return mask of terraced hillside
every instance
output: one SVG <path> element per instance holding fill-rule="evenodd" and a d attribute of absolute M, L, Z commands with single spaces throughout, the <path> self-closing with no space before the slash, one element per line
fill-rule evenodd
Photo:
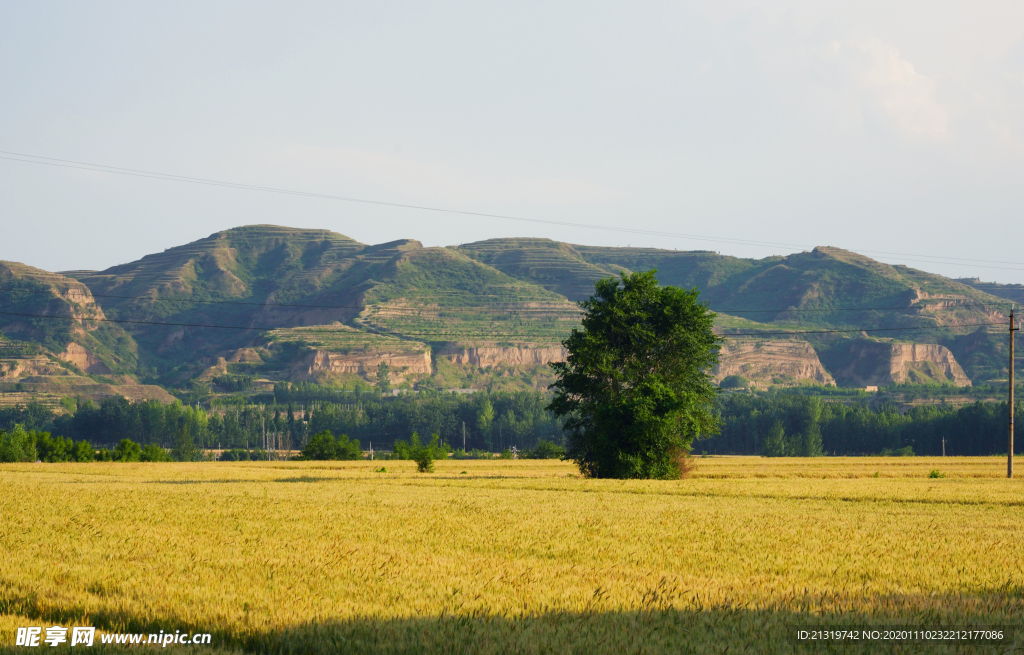
<path fill-rule="evenodd" d="M 104 322 L 104 312 L 85 285 L 71 278 L 13 262 L 0 262 L 0 404 L 13 404 L 33 401 L 56 407 L 62 397 L 69 396 L 97 399 L 113 395 L 169 400 L 170 396 L 158 387 L 139 385 L 134 376 L 137 366 L 136 345 L 132 337 L 118 325 Z"/>
<path fill-rule="evenodd" d="M 744 377 L 757 386 L 800 384 L 881 385 L 899 381 L 967 383 L 1005 376 L 1006 346 L 1001 324 L 1006 298 L 990 294 L 970 281 L 957 281 L 902 266 L 891 266 L 839 248 L 821 247 L 809 252 L 754 260 L 724 256 L 713 252 L 580 246 L 539 239 L 497 239 L 447 248 L 427 247 L 412 239 L 369 246 L 331 231 L 259 225 L 232 229 L 106 270 L 55 274 L 7 262 L 0 270 L 4 287 L 0 331 L 8 353 L 24 353 L 20 364 L 0 364 L 8 380 L 60 370 L 80 375 L 119 377 L 133 383 L 140 378 L 172 387 L 233 374 L 271 380 L 313 380 L 335 384 L 371 383 L 381 362 L 388 364 L 394 384 L 477 387 L 497 380 L 541 389 L 551 380 L 546 364 L 566 356 L 559 343 L 578 322 L 579 311 L 573 301 L 588 297 L 596 280 L 626 271 L 657 269 L 660 283 L 697 288 L 718 316 L 716 327 L 730 342 L 716 377 Z"/>
<path fill-rule="evenodd" d="M 270 226 L 250 226 L 217 233 L 204 239 L 101 272 L 79 271 L 68 273 L 91 288 L 111 318 L 141 322 L 131 328 L 144 354 L 144 365 L 166 383 L 180 384 L 215 367 L 287 376 L 324 377 L 353 374 L 366 377 L 373 361 L 390 361 L 416 353 L 428 361 L 424 372 L 404 359 L 396 368 L 422 375 L 432 374 L 431 353 L 437 349 L 483 345 L 528 348 L 558 345 L 578 319 L 578 309 L 563 297 L 530 282 L 518 280 L 450 248 L 425 248 L 418 241 L 404 240 L 370 246 L 325 230 L 303 230 Z M 278 345 L 260 356 L 263 367 L 234 361 L 236 352 L 267 342 Z M 307 326 L 325 326 L 314 332 L 295 329 Z M 362 363 L 356 363 L 353 346 L 361 351 Z M 305 361 L 320 352 L 319 364 Z"/>
<path fill-rule="evenodd" d="M 748 260 L 702 251 L 692 252 L 631 248 L 605 248 L 563 244 L 537 239 L 500 239 L 462 245 L 459 250 L 486 262 L 513 277 L 554 286 L 578 294 L 611 271 L 657 270 L 660 283 L 698 288 L 711 309 L 722 314 L 718 323 L 724 335 L 747 336 L 793 330 L 848 330 L 831 334 L 809 334 L 804 337 L 826 357 L 830 351 L 845 352 L 851 337 L 895 336 L 904 341 L 944 345 L 960 359 L 969 377 L 984 379 L 1005 375 L 1006 344 L 989 334 L 998 328 L 986 324 L 1005 322 L 1006 300 L 969 284 L 904 266 L 888 265 L 849 251 L 825 246 L 787 256 Z M 881 331 L 859 335 L 858 329 Z"/>

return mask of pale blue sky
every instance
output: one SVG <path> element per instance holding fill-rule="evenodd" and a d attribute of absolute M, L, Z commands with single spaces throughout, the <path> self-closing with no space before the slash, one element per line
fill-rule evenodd
<path fill-rule="evenodd" d="M 781 2 L 549 3 L 143 2 L 6 2 L 0 5 L 0 150 L 323 193 L 502 214 L 797 245 L 754 246 L 487 220 L 117 176 L 0 160 L 0 257 L 54 270 L 109 267 L 237 225 L 259 223 L 326 228 L 372 243 L 408 237 L 438 246 L 501 236 L 539 236 L 579 243 L 715 250 L 744 257 L 783 254 L 815 245 L 1009 263 L 928 263 L 903 255 L 876 256 L 943 274 L 1024 283 L 1024 254 L 1018 250 L 1024 191 L 1024 4 L 1017 2 Z"/>

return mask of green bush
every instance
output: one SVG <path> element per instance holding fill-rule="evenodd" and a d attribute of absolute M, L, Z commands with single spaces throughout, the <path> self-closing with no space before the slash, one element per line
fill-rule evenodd
<path fill-rule="evenodd" d="M 88 441 L 83 440 L 76 443 L 73 449 L 71 459 L 70 461 L 81 462 L 93 462 L 96 458 L 96 451 Z"/>
<path fill-rule="evenodd" d="M 433 461 L 440 459 L 448 459 L 448 447 L 442 443 L 438 434 L 433 434 L 431 440 L 428 444 L 423 444 L 418 433 L 414 432 L 409 444 L 402 440 L 395 441 L 391 459 L 402 460 L 411 460 L 416 461 L 419 472 L 434 472 Z"/>
<path fill-rule="evenodd" d="M 430 473 L 434 472 L 434 461 L 431 452 L 426 448 L 420 448 L 415 454 L 413 458 L 417 465 L 418 471 L 422 473 Z"/>
<path fill-rule="evenodd" d="M 38 457 L 35 445 L 36 439 L 36 433 L 26 431 L 21 424 L 16 424 L 10 432 L 0 431 L 0 462 L 36 462 Z"/>
<path fill-rule="evenodd" d="M 356 460 L 363 459 L 359 440 L 349 440 L 348 435 L 342 434 L 336 439 L 329 430 L 324 430 L 312 436 L 306 446 L 302 451 L 302 459 L 307 460 Z"/>
<path fill-rule="evenodd" d="M 249 461 L 249 452 L 243 449 L 229 449 L 222 452 L 219 457 L 219 461 Z"/>
<path fill-rule="evenodd" d="M 148 444 L 141 449 L 138 461 L 145 462 L 167 462 L 174 461 L 170 453 L 156 444 Z"/>
<path fill-rule="evenodd" d="M 49 433 L 39 433 L 36 439 L 36 448 L 39 460 L 44 462 L 57 463 L 72 461 L 73 444 L 72 440 L 64 437 L 51 437 Z"/>
<path fill-rule="evenodd" d="M 722 389 L 745 388 L 749 386 L 749 381 L 744 377 L 736 375 L 731 375 L 726 377 L 721 381 L 720 386 Z"/>
<path fill-rule="evenodd" d="M 141 461 L 142 449 L 140 445 L 128 439 L 122 439 L 112 452 L 112 461 L 123 462 L 137 462 Z"/>
<path fill-rule="evenodd" d="M 540 440 L 532 451 L 527 451 L 523 456 L 528 459 L 562 459 L 565 455 L 566 451 L 564 447 L 558 445 L 550 441 Z"/>
<path fill-rule="evenodd" d="M 932 469 L 928 474 L 928 478 L 945 478 L 946 474 L 936 469 Z"/>

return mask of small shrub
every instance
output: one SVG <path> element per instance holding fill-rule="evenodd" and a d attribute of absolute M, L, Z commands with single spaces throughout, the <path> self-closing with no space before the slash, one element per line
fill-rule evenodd
<path fill-rule="evenodd" d="M 418 471 L 422 473 L 430 473 L 434 472 L 434 461 L 431 452 L 425 448 L 420 448 L 413 458 L 417 465 Z"/>
<path fill-rule="evenodd" d="M 745 388 L 749 386 L 749 380 L 741 376 L 731 375 L 724 378 L 720 383 L 720 387 L 724 389 L 741 388 Z"/>
<path fill-rule="evenodd" d="M 122 439 L 112 452 L 112 460 L 119 462 L 139 462 L 142 454 L 142 449 L 140 445 L 128 439 Z"/>
<path fill-rule="evenodd" d="M 219 457 L 219 461 L 248 461 L 249 457 L 248 451 L 241 449 L 230 449 L 222 451 Z"/>
<path fill-rule="evenodd" d="M 82 440 L 75 444 L 71 454 L 71 461 L 80 462 L 92 462 L 96 457 L 96 452 L 89 442 Z"/>
<path fill-rule="evenodd" d="M 562 459 L 565 455 L 566 451 L 564 447 L 558 445 L 553 442 L 541 439 L 533 450 L 524 453 L 524 458 L 529 459 Z"/>
<path fill-rule="evenodd" d="M 385 467 L 381 467 L 379 468 L 374 470 L 375 473 L 386 473 L 386 469 Z"/>
<path fill-rule="evenodd" d="M 418 433 L 414 432 L 409 444 L 402 440 L 396 440 L 391 458 L 396 459 L 416 461 L 419 472 L 430 473 L 434 471 L 433 461 L 437 459 L 448 459 L 448 448 L 442 443 L 438 434 L 433 434 L 430 443 L 423 445 Z"/>
<path fill-rule="evenodd" d="M 928 478 L 945 478 L 946 474 L 936 469 L 932 469 L 928 474 Z"/>
<path fill-rule="evenodd" d="M 174 461 L 170 453 L 156 444 L 148 444 L 142 448 L 137 461 L 146 462 L 167 462 Z"/>
<path fill-rule="evenodd" d="M 306 446 L 302 451 L 302 457 L 306 460 L 355 460 L 362 459 L 361 447 L 358 440 L 350 440 L 344 433 L 336 439 L 330 431 L 324 430 L 311 437 Z"/>

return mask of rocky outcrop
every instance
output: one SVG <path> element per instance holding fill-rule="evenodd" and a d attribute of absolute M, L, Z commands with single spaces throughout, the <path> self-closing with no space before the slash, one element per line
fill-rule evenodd
<path fill-rule="evenodd" d="M 111 373 L 110 368 L 91 352 L 77 343 L 72 342 L 68 345 L 66 350 L 62 353 L 58 353 L 58 357 L 63 360 L 74 365 L 85 372 L 90 373 L 103 375 Z"/>
<path fill-rule="evenodd" d="M 535 366 L 555 362 L 562 362 L 566 360 L 567 352 L 565 348 L 560 346 L 547 347 L 524 348 L 514 347 L 470 347 L 464 348 L 450 347 L 439 352 L 437 357 L 443 357 L 457 364 L 469 365 L 479 368 L 492 368 L 501 364 L 513 366 Z"/>
<path fill-rule="evenodd" d="M 312 379 L 320 372 L 343 373 L 353 373 L 367 377 L 375 375 L 380 362 L 386 362 L 394 379 L 420 374 L 429 375 L 434 371 L 429 351 L 414 353 L 398 353 L 375 351 L 356 353 L 345 353 L 323 350 L 315 350 L 306 354 L 294 371 L 293 377 Z"/>
<path fill-rule="evenodd" d="M 807 342 L 778 340 L 774 341 L 732 339 L 724 344 L 720 353 L 720 362 L 714 373 L 714 379 L 718 382 L 729 376 L 741 376 L 757 386 L 786 385 L 798 384 L 804 381 L 811 381 L 826 385 L 835 385 L 835 381 L 821 363 L 814 348 Z"/>
<path fill-rule="evenodd" d="M 950 383 L 960 386 L 971 386 L 971 382 L 951 352 L 944 346 L 936 344 L 918 344 L 857 340 L 847 346 L 843 364 L 832 372 L 841 385 L 858 387 L 871 386 L 884 386 L 903 383 Z"/>
<path fill-rule="evenodd" d="M 51 376 L 70 375 L 70 373 L 57 364 L 41 357 L 25 358 L 0 360 L 0 379 L 6 379 L 10 380 L 32 376 Z"/>

